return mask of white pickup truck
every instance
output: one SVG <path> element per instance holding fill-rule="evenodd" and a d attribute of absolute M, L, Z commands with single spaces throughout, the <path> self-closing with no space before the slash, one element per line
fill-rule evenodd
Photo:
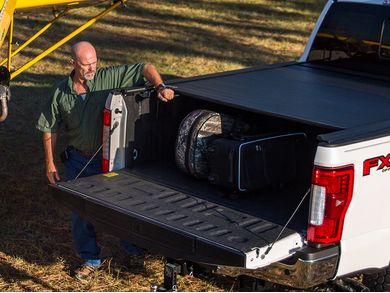
<path fill-rule="evenodd" d="M 159 103 L 149 89 L 113 90 L 107 100 L 104 118 L 103 174 L 51 185 L 52 194 L 70 208 L 78 212 L 101 228 L 149 250 L 160 253 L 171 259 L 213 267 L 215 271 L 228 275 L 247 275 L 298 288 L 307 288 L 351 274 L 364 273 L 364 284 L 375 290 L 390 291 L 390 16 L 389 0 L 361 1 L 329 1 L 322 12 L 299 61 L 177 80 L 170 83 L 179 96 L 171 104 Z M 253 134 L 262 133 L 294 132 L 305 133 L 308 145 L 303 162 L 309 171 L 301 173 L 300 180 L 281 185 L 277 188 L 268 187 L 230 197 L 219 187 L 180 171 L 175 164 L 175 143 L 181 120 L 195 109 L 205 109 L 240 117 L 250 125 Z M 290 159 L 280 164 L 281 172 L 289 167 Z"/>

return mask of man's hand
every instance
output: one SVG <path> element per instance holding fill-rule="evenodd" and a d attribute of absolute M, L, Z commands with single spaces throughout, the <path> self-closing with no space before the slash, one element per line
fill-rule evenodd
<path fill-rule="evenodd" d="M 158 91 L 157 97 L 162 101 L 165 102 L 167 102 L 173 99 L 174 97 L 174 91 L 170 88 L 166 87 Z"/>
<path fill-rule="evenodd" d="M 56 167 L 54 163 L 50 163 L 46 165 L 46 175 L 48 179 L 51 184 L 55 184 L 56 182 L 60 180 L 60 178 L 57 171 Z"/>

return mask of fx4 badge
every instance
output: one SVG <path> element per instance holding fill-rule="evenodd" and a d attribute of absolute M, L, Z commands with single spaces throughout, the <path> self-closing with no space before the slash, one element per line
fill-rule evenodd
<path fill-rule="evenodd" d="M 372 168 L 377 167 L 376 171 L 381 170 L 384 172 L 390 170 L 390 154 L 386 155 L 388 156 L 380 156 L 368 159 L 364 161 L 363 166 L 363 176 L 365 176 L 370 175 L 371 169 Z"/>

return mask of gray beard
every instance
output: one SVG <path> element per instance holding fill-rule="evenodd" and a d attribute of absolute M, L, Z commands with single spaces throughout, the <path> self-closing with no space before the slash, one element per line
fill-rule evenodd
<path fill-rule="evenodd" d="M 90 73 L 83 75 L 83 79 L 86 80 L 92 80 L 94 78 L 95 74 L 95 72 L 91 73 Z"/>

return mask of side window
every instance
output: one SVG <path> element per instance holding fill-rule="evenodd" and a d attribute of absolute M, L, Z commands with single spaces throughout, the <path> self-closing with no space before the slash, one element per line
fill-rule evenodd
<path fill-rule="evenodd" d="M 365 73 L 376 75 L 390 77 L 390 5 L 376 5 L 361 3 L 337 2 L 332 5 L 321 26 L 314 41 L 309 54 L 309 61 L 318 64 L 325 64 L 329 66 Z"/>
<path fill-rule="evenodd" d="M 329 61 L 352 58 L 355 56 L 368 55 L 373 54 L 377 56 L 379 47 L 382 27 L 382 16 L 374 11 L 369 11 L 363 10 L 364 6 L 349 3 L 347 4 L 344 3 L 340 4 L 335 4 L 324 21 L 317 35 L 310 54 L 310 60 L 325 60 Z"/>

